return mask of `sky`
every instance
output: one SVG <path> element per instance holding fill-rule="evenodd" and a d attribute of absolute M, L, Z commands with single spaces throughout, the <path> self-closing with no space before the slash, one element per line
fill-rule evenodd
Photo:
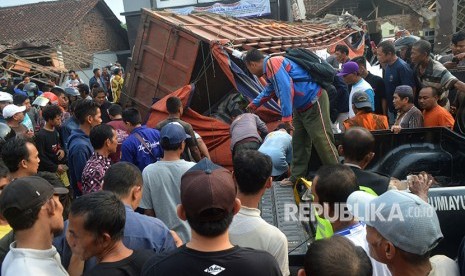
<path fill-rule="evenodd" d="M 113 11 L 118 18 L 123 22 L 125 22 L 125 20 L 124 16 L 119 15 L 124 12 L 123 1 L 124 0 L 104 0 L 107 4 Z M 53 1 L 51 0 L 0 0 L 0 7 L 13 6 L 27 4 L 40 2 L 49 1 Z"/>

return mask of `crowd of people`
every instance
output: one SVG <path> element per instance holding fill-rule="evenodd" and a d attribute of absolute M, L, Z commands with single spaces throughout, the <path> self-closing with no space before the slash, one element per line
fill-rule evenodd
<path fill-rule="evenodd" d="M 445 256 L 429 256 L 443 237 L 435 211 L 427 202 L 427 191 L 434 179 L 426 173 L 411 176 L 408 183 L 411 193 L 403 192 L 389 177 L 365 170 L 373 158 L 375 142 L 371 130 L 390 129 L 397 134 L 407 128 L 441 126 L 456 130 L 463 108 L 457 100 L 465 93 L 465 84 L 456 78 L 442 65 L 430 57 L 431 47 L 428 41 L 418 40 L 411 45 L 410 64 L 399 57 L 394 42 L 382 41 L 375 50 L 384 72 L 383 78 L 375 76 L 368 71 L 366 58 L 358 57 L 350 60 L 348 47 L 337 45 L 334 59 L 342 66 L 334 78 L 337 95 L 336 101 L 310 72 L 284 56 L 266 56 L 254 48 L 242 58 L 250 74 L 267 79 L 267 86 L 244 110 L 236 109 L 231 112 L 230 134 L 233 172 L 212 162 L 206 145 L 190 124 L 182 120 L 184 109 L 181 99 L 171 96 L 166 101 L 167 118 L 152 128 L 144 125 L 139 110 L 133 107 L 123 108 L 119 103 L 123 85 L 122 68 L 96 69 L 87 86 L 72 69 L 63 87 L 45 85 L 40 93 L 27 77 L 11 91 L 1 78 L 0 107 L 0 141 L 2 162 L 0 166 L 0 253 L 3 275 L 290 275 L 287 238 L 279 229 L 261 219 L 259 205 L 265 192 L 274 185 L 294 186 L 298 180 L 307 176 L 313 146 L 324 165 L 316 171 L 311 188 L 312 202 L 324 206 L 326 216 L 320 214 L 316 237 L 323 237 L 309 246 L 300 275 L 459 275 L 459 265 Z M 396 205 L 406 219 L 385 221 L 363 215 L 333 219 L 341 203 L 345 206 L 376 205 L 386 217 Z M 282 115 L 281 123 L 271 132 L 255 111 L 271 98 L 279 98 Z M 333 132 L 344 132 L 341 146 L 336 147 Z M 458 32 L 453 39 L 454 46 L 465 40 L 465 33 Z M 417 209 L 420 216 L 407 216 L 409 208 Z M 457 59 L 444 61 L 448 68 Z M 454 59 L 462 57 L 456 47 Z M 458 259 L 463 273 L 463 260 Z"/>

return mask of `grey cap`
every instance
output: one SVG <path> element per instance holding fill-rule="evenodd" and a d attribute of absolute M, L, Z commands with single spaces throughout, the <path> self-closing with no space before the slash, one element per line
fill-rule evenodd
<path fill-rule="evenodd" d="M 368 225 L 375 228 L 383 237 L 399 248 L 412 254 L 423 255 L 435 248 L 443 237 L 437 215 L 435 209 L 416 195 L 404 191 L 390 190 L 378 197 L 374 196 L 362 191 L 357 191 L 353 193 L 348 197 L 347 202 L 349 208 L 353 214 Z"/>
<path fill-rule="evenodd" d="M 367 93 L 363 92 L 355 92 L 352 97 L 352 104 L 354 104 L 356 108 L 361 108 L 368 107 L 372 108 L 371 102 L 369 97 Z"/>

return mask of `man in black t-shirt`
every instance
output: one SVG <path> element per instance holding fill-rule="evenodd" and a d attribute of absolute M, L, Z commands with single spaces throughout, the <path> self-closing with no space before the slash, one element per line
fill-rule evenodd
<path fill-rule="evenodd" d="M 62 111 L 60 107 L 56 105 L 47 105 L 42 111 L 42 116 L 45 121 L 45 125 L 36 135 L 35 140 L 37 149 L 39 152 L 39 157 L 41 161 L 39 164 L 39 171 L 45 171 L 62 174 L 66 171 L 66 167 L 64 166 L 67 162 L 63 148 L 57 128 L 61 126 L 62 120 Z"/>
<path fill-rule="evenodd" d="M 360 76 L 366 80 L 370 84 L 373 89 L 375 94 L 374 98 L 375 102 L 375 108 L 374 113 L 381 115 L 387 115 L 387 102 L 385 96 L 385 86 L 383 78 L 372 74 L 372 73 L 367 70 L 367 62 L 365 56 L 360 56 L 355 58 L 351 60 L 355 62 L 359 65 L 359 72 Z"/>
<path fill-rule="evenodd" d="M 171 275 L 182 276 L 187 275 L 192 276 L 199 275 L 240 276 L 258 275 L 269 276 L 282 275 L 279 267 L 273 256 L 267 252 L 231 245 L 229 238 L 228 229 L 234 215 L 239 211 L 241 204 L 236 197 L 237 189 L 231 173 L 224 168 L 212 163 L 209 159 L 205 158 L 190 169 L 182 176 L 180 189 L 181 205 L 178 205 L 177 214 L 183 220 L 187 220 L 192 230 L 192 240 L 171 253 L 154 256 L 145 264 L 141 275 Z"/>
<path fill-rule="evenodd" d="M 126 213 L 124 205 L 114 193 L 106 191 L 100 191 L 93 193 L 87 194 L 74 200 L 69 215 L 69 223 L 66 237 L 74 257 L 82 262 L 94 256 L 98 259 L 99 263 L 92 269 L 84 274 L 86 276 L 121 276 L 140 276 L 142 265 L 154 254 L 154 250 L 146 250 L 134 251 L 126 247 L 123 243 L 124 230 L 126 217 Z M 67 269 L 71 273 L 82 274 L 83 265 L 77 261 L 72 261 Z"/>

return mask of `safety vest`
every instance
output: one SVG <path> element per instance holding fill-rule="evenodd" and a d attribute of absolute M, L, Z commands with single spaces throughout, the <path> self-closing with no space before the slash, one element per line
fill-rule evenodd
<path fill-rule="evenodd" d="M 319 217 L 314 209 L 316 222 L 316 227 L 315 240 L 317 240 L 331 237 L 334 233 L 332 226 L 329 220 Z M 294 188 L 294 193 L 295 199 L 297 204 L 300 204 L 301 200 L 301 196 L 299 195 L 298 186 L 300 184 L 304 186 L 307 190 L 311 189 L 312 182 L 303 178 L 298 179 Z M 370 188 L 365 186 L 359 186 L 360 190 L 368 193 L 375 196 L 379 196 Z"/>

